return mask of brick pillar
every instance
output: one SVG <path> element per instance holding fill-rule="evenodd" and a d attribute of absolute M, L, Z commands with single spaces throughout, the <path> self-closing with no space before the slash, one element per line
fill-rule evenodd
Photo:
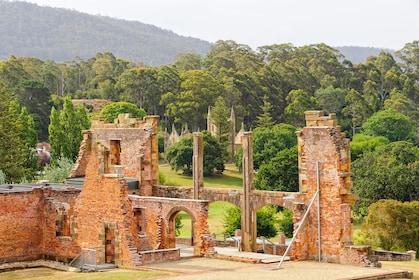
<path fill-rule="evenodd" d="M 256 236 L 257 232 L 256 223 L 256 212 L 251 210 L 250 203 L 250 194 L 254 187 L 254 176 L 253 159 L 252 136 L 252 132 L 245 132 L 242 139 L 243 151 L 243 178 L 244 198 L 242 204 L 242 222 L 241 220 L 242 232 L 241 246 L 244 251 L 252 252 L 256 250 Z"/>
<path fill-rule="evenodd" d="M 317 190 L 317 171 L 316 164 L 319 163 L 320 208 L 321 248 L 321 257 L 323 261 L 338 263 L 342 263 L 342 250 L 346 245 L 351 244 L 352 233 L 351 216 L 351 208 L 356 198 L 350 192 L 351 184 L 349 141 L 341 131 L 334 114 L 327 116 L 321 111 L 310 111 L 305 114 L 307 125 L 298 133 L 299 169 L 300 191 L 307 207 Z M 317 198 L 299 235 L 300 246 L 296 246 L 301 252 L 295 252 L 301 259 L 318 259 L 318 205 Z"/>
<path fill-rule="evenodd" d="M 193 135 L 193 175 L 194 195 L 194 199 L 199 199 L 203 189 L 203 134 L 198 132 L 194 132 Z"/>

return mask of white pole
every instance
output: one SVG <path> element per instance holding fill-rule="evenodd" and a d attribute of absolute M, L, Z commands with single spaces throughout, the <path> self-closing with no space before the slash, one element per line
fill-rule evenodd
<path fill-rule="evenodd" d="M 318 257 L 319 263 L 321 260 L 321 225 L 320 216 L 321 218 L 320 211 L 320 176 L 319 163 L 317 160 L 316 164 L 317 178 L 317 190 L 318 196 L 317 194 L 318 204 Z"/>
<path fill-rule="evenodd" d="M 278 265 L 278 269 L 280 268 L 291 247 L 295 239 L 303 225 L 306 218 L 315 200 L 315 199 L 319 192 L 319 190 L 317 190 L 312 199 L 309 205 L 307 210 L 304 215 L 301 221 L 288 246 L 284 254 L 281 259 L 280 263 Z"/>

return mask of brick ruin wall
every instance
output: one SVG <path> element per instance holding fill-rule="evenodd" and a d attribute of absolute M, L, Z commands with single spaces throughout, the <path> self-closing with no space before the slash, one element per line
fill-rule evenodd
<path fill-rule="evenodd" d="M 349 260 L 344 257 L 347 246 L 352 245 L 352 206 L 357 198 L 349 192 L 352 186 L 350 168 L 350 152 L 349 141 L 337 125 L 335 115 L 324 116 L 322 111 L 305 112 L 307 125 L 301 131 L 297 133 L 298 139 L 300 193 L 305 198 L 306 206 L 316 193 L 318 181 L 320 189 L 321 253 L 323 261 L 338 263 L 345 263 Z M 302 229 L 293 251 L 297 257 L 312 259 L 318 259 L 318 205 L 316 201 L 307 218 L 306 224 Z M 319 166 L 319 178 L 317 174 L 317 162 Z"/>
<path fill-rule="evenodd" d="M 71 174 L 75 177 L 85 175 L 86 179 L 82 192 L 75 190 L 52 191 L 48 188 L 36 188 L 31 192 L 13 192 L 0 194 L 0 235 L 2 239 L 0 250 L 0 262 L 6 262 L 41 258 L 70 259 L 76 256 L 82 248 L 99 248 L 103 250 L 106 245 L 105 234 L 106 229 L 114 230 L 115 254 L 115 262 L 121 266 L 135 266 L 143 264 L 137 253 L 142 250 L 172 248 L 174 236 L 166 234 L 173 214 L 181 209 L 167 201 L 151 197 L 147 199 L 130 194 L 135 193 L 144 196 L 150 196 L 163 190 L 155 186 L 158 180 L 156 131 L 157 123 L 155 118 L 146 119 L 146 123 L 140 126 L 138 120 L 122 116 L 113 124 L 106 124 L 101 121 L 94 123 L 90 131 L 85 132 L 78 160 Z M 351 193 L 349 140 L 341 133 L 333 115 L 326 117 L 320 112 L 308 112 L 306 116 L 307 124 L 298 134 L 300 193 L 295 207 L 294 218 L 297 227 L 305 208 L 317 189 L 316 161 L 320 164 L 322 260 L 330 262 L 359 264 L 361 254 L 367 254 L 368 248 L 352 246 L 351 207 L 356 199 Z M 292 255 L 299 259 L 316 259 L 318 250 L 317 243 L 317 211 L 316 204 L 310 212 L 306 223 L 292 248 Z M 194 224 L 195 230 L 200 237 L 194 240 L 197 255 L 203 255 L 211 246 L 210 241 L 206 239 L 208 227 L 206 223 L 207 206 L 180 199 L 175 201 L 197 217 Z M 147 224 L 146 237 L 142 239 L 142 234 L 135 216 L 136 208 L 142 211 Z M 129 191 L 124 176 L 137 177 L 140 183 L 138 191 Z M 117 162 L 112 162 L 112 146 L 109 141 L 120 141 L 120 154 Z M 232 203 L 238 203 L 239 194 Z"/>
<path fill-rule="evenodd" d="M 0 194 L 0 234 L 1 238 L 0 255 L 0 263 L 28 260 L 45 259 L 49 259 L 67 262 L 73 258 L 80 252 L 80 248 L 73 241 L 71 237 L 66 237 L 56 236 L 61 234 L 60 228 L 70 228 L 70 219 L 63 219 L 68 225 L 61 225 L 64 210 L 68 212 L 70 215 L 79 194 L 78 190 L 53 191 L 49 188 L 36 188 L 31 192 L 18 192 L 4 193 Z"/>

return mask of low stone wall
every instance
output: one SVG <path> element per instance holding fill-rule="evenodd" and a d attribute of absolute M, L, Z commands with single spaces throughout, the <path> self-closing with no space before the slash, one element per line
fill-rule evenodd
<path fill-rule="evenodd" d="M 405 253 L 377 250 L 373 250 L 373 254 L 378 257 L 378 261 L 415 261 L 415 257 L 416 253 L 415 251 L 410 251 Z"/>
<path fill-rule="evenodd" d="M 141 259 L 142 265 L 166 261 L 175 261 L 180 259 L 180 249 L 176 248 L 172 248 L 170 249 L 160 249 L 156 250 L 144 251 L 138 252 L 141 257 Z"/>

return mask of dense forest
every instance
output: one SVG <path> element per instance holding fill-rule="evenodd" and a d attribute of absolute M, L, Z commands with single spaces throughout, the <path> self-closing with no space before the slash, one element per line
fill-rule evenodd
<path fill-rule="evenodd" d="M 256 52 L 249 47 L 232 41 L 217 41 L 205 57 L 193 53 L 179 55 L 174 63 L 157 67 L 138 64 L 116 57 L 111 52 L 99 53 L 87 60 L 78 59 L 61 63 L 30 57 L 11 57 L 7 60 L 0 61 L 0 79 L 5 91 L 11 94 L 13 99 L 33 117 L 37 136 L 40 141 L 48 141 L 48 126 L 50 122 L 51 107 L 60 110 L 63 106 L 65 97 L 76 99 L 107 99 L 113 101 L 125 101 L 133 103 L 150 114 L 160 116 L 162 129 L 170 129 L 173 123 L 179 132 L 186 125 L 193 131 L 206 129 L 206 115 L 209 106 L 215 106 L 214 111 L 218 108 L 233 108 L 236 116 L 237 131 L 242 123 L 247 130 L 256 128 L 263 114 L 270 114 L 273 123 L 286 123 L 298 128 L 304 125 L 304 110 L 324 110 L 327 114 L 335 113 L 344 132 L 350 137 L 366 131 L 375 136 L 374 128 L 362 127 L 374 119 L 375 114 L 390 110 L 403 116 L 391 114 L 388 118 L 399 117 L 408 118 L 408 128 L 399 123 L 394 128 L 385 127 L 381 128 L 390 141 L 410 140 L 417 144 L 419 81 L 418 52 L 418 41 L 408 43 L 397 54 L 400 63 L 389 53 L 383 51 L 377 56 L 371 56 L 364 63 L 354 64 L 347 60 L 335 49 L 324 44 L 319 44 L 296 47 L 290 44 L 275 45 L 262 47 Z M 412 132 L 410 126 L 416 128 Z"/>
<path fill-rule="evenodd" d="M 10 55 L 28 57 L 35 57 L 45 60 L 52 60 L 57 62 L 70 61 L 77 57 L 85 60 L 94 56 L 99 52 L 111 52 L 117 57 L 121 57 L 136 63 L 141 62 L 148 65 L 157 66 L 173 63 L 179 53 L 195 53 L 204 56 L 209 50 L 211 43 L 195 38 L 181 36 L 171 31 L 147 24 L 135 21 L 130 21 L 83 13 L 72 10 L 39 6 L 35 4 L 25 2 L 0 0 L 0 51 L 0 59 L 8 59 Z M 335 46 L 346 58 L 354 63 L 364 62 L 369 55 L 377 56 L 382 49 L 367 47 L 345 46 Z M 384 50 L 393 54 L 392 50 Z"/>

